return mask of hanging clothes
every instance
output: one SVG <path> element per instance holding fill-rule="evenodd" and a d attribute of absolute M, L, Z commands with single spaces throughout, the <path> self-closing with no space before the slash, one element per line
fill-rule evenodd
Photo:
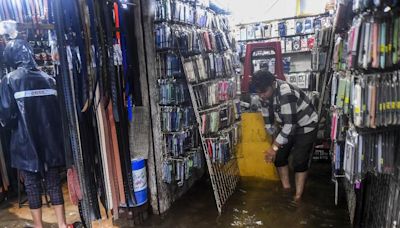
<path fill-rule="evenodd" d="M 55 167 L 65 165 L 65 161 L 61 117 L 57 98 L 57 94 L 55 80 L 51 77 L 37 69 L 37 65 L 33 58 L 33 51 L 27 42 L 22 40 L 13 40 L 8 43 L 4 53 L 5 59 L 8 65 L 16 70 L 7 75 L 1 82 L 0 94 L 1 92 L 0 120 L 3 126 L 13 128 L 11 139 L 11 163 L 14 168 L 34 172 L 39 172 L 44 171 L 46 167 Z"/>

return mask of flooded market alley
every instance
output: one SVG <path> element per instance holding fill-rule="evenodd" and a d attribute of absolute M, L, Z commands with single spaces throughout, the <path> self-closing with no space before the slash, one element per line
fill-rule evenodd
<path fill-rule="evenodd" d="M 210 184 L 205 181 L 200 182 L 189 191 L 186 195 L 176 202 L 172 208 L 162 217 L 156 216 L 151 217 L 142 227 L 238 227 L 269 227 L 273 228 L 288 227 L 292 228 L 301 227 L 329 227 L 342 228 L 351 227 L 345 201 L 340 199 L 338 207 L 334 205 L 334 185 L 330 180 L 329 165 L 314 164 L 311 170 L 303 199 L 300 203 L 296 204 L 292 202 L 293 193 L 283 192 L 281 187 L 280 182 L 273 182 L 255 179 L 242 179 L 236 191 L 229 200 L 223 212 L 219 217 L 213 198 L 213 193 Z"/>

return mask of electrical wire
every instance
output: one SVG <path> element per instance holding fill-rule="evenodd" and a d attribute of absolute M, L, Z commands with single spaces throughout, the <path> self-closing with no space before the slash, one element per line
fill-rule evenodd
<path fill-rule="evenodd" d="M 270 7 L 265 10 L 267 11 L 264 11 L 264 14 L 268 13 L 279 1 L 280 0 L 276 0 Z"/>

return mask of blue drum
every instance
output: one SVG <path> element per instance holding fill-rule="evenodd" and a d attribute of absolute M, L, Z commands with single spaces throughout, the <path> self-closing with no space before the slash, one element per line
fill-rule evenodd
<path fill-rule="evenodd" d="M 145 161 L 144 159 L 133 159 L 131 162 L 132 169 L 132 173 L 134 189 L 134 193 L 136 201 L 136 205 L 134 206 L 140 206 L 146 203 L 148 199 L 147 194 L 147 179 Z"/>

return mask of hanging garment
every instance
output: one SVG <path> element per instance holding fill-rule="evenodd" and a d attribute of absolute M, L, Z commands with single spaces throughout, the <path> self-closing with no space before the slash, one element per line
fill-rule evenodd
<path fill-rule="evenodd" d="M 0 174 L 2 185 L 4 191 L 7 191 L 10 184 L 9 178 L 8 177 L 8 173 L 5 159 L 4 154 L 2 142 L 0 142 Z"/>
<path fill-rule="evenodd" d="M 104 114 L 101 105 L 99 87 L 97 87 L 96 92 L 95 98 L 96 98 L 95 102 L 95 106 L 96 112 L 95 111 L 96 120 L 98 125 L 97 129 L 98 133 L 100 148 L 101 165 L 104 171 L 103 179 L 104 183 L 105 192 L 107 200 L 106 203 L 106 208 L 111 209 L 112 209 L 114 204 L 113 201 L 113 193 L 111 189 L 111 186 L 115 186 L 110 175 L 112 171 L 112 167 L 110 167 L 110 157 L 106 155 L 110 153 L 107 149 L 105 134 L 104 122 L 103 117 Z"/>
<path fill-rule="evenodd" d="M 122 172 L 121 165 L 119 149 L 117 135 L 114 117 L 113 114 L 112 104 L 109 102 L 107 106 L 107 113 L 108 125 L 110 130 L 111 136 L 111 140 L 113 156 L 115 161 L 115 168 L 116 176 L 114 176 L 115 179 L 118 186 L 119 195 L 119 199 L 120 205 L 127 205 L 126 196 L 124 190 L 124 185 Z"/>
<path fill-rule="evenodd" d="M 73 166 L 67 170 L 67 176 L 68 190 L 70 198 L 71 201 L 73 205 L 77 206 L 80 200 L 82 200 L 83 196 L 80 185 L 77 172 L 75 167 Z"/>
<path fill-rule="evenodd" d="M 45 167 L 53 167 L 65 165 L 62 125 L 59 110 L 55 80 L 46 74 L 37 70 L 37 66 L 33 58 L 33 52 L 29 45 L 26 41 L 18 40 L 14 40 L 9 42 L 5 50 L 5 59 L 9 66 L 15 68 L 16 70 L 7 75 L 1 82 L 1 94 L 0 120 L 3 126 L 7 126 L 13 129 L 11 140 L 11 163 L 14 168 L 35 172 L 44 171 Z M 23 144 L 19 142 L 28 142 Z M 23 83 L 27 81 L 31 83 Z M 54 107 L 49 109 L 46 107 Z"/>

